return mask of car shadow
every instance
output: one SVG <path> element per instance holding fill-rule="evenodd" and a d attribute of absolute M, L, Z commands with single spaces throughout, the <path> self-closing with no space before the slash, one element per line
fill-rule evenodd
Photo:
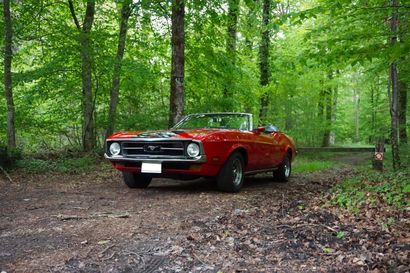
<path fill-rule="evenodd" d="M 214 192 L 220 192 L 217 188 L 216 182 L 214 180 L 202 178 L 191 180 L 185 181 L 181 180 L 163 179 L 159 178 L 155 179 L 154 177 L 149 187 L 145 190 L 163 191 L 168 192 L 189 192 L 193 193 Z M 251 189 L 260 189 L 262 190 L 266 187 L 271 187 L 283 185 L 284 183 L 277 182 L 273 181 L 272 176 L 266 175 L 259 175 L 255 176 L 250 176 L 246 177 L 241 191 L 245 191 Z"/>

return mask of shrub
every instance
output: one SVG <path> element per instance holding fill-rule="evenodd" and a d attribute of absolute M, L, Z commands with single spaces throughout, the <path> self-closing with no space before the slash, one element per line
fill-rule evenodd
<path fill-rule="evenodd" d="M 24 169 L 29 172 L 36 173 L 56 172 L 65 173 L 69 172 L 74 173 L 91 170 L 95 167 L 97 161 L 95 157 L 91 156 L 85 156 L 77 158 L 68 158 L 64 157 L 58 158 L 41 159 L 37 158 L 27 158 L 16 161 L 16 167 Z"/>
<path fill-rule="evenodd" d="M 1 143 L 0 144 L 0 166 L 6 168 L 8 168 L 14 165 L 17 161 L 18 160 L 22 158 L 20 150 L 16 149 L 8 149 L 8 148 L 5 144 Z"/>
<path fill-rule="evenodd" d="M 401 209 L 410 206 L 409 196 L 410 190 L 410 183 L 409 179 L 410 175 L 410 170 L 407 170 L 379 172 L 366 170 L 353 177 L 351 177 L 335 187 L 331 202 L 354 212 L 357 212 L 368 205 L 379 205 L 383 204 Z"/>

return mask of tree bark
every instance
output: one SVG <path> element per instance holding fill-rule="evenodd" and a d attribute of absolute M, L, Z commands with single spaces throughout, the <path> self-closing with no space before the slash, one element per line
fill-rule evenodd
<path fill-rule="evenodd" d="M 322 147 L 326 147 L 330 146 L 330 134 L 332 118 L 332 89 L 330 88 L 326 88 L 325 93 L 325 119 L 325 128 L 322 141 Z"/>
<path fill-rule="evenodd" d="M 330 146 L 330 135 L 332 119 L 332 89 L 331 87 L 327 87 L 324 91 L 325 113 L 326 111 L 325 120 L 325 128 L 322 141 L 322 147 L 326 147 Z M 332 72 L 328 72 L 328 81 L 331 81 L 333 77 Z"/>
<path fill-rule="evenodd" d="M 369 143 L 372 143 L 376 138 L 375 139 L 376 133 L 376 118 L 377 112 L 375 100 L 375 89 L 376 87 L 372 84 L 371 83 L 370 90 L 370 102 L 372 111 L 371 116 L 371 131 L 372 133 L 369 138 Z"/>
<path fill-rule="evenodd" d="M 323 122 L 324 112 L 325 114 L 324 109 L 325 111 L 324 104 L 325 90 L 323 86 L 322 85 L 322 87 L 319 94 L 318 107 L 318 117 L 321 124 Z M 322 84 L 323 85 L 323 81 Z"/>
<path fill-rule="evenodd" d="M 253 0 L 251 1 L 245 1 L 245 3 L 248 8 L 248 12 L 246 17 L 249 19 L 246 22 L 246 27 L 247 31 L 244 33 L 246 34 L 245 39 L 245 46 L 247 50 L 245 55 L 253 56 L 252 51 L 253 53 L 253 48 L 255 37 L 251 31 L 252 28 L 253 30 L 254 25 L 254 21 L 252 20 L 258 12 L 257 9 L 259 1 L 257 0 Z"/>
<path fill-rule="evenodd" d="M 121 11 L 120 26 L 117 53 L 115 58 L 113 74 L 112 78 L 112 82 L 110 90 L 110 100 L 108 118 L 108 123 L 106 131 L 106 138 L 111 135 L 112 135 L 115 128 L 116 118 L 116 114 L 119 97 L 120 79 L 121 74 L 122 60 L 124 55 L 128 25 L 128 21 L 131 14 L 131 8 L 132 0 L 125 0 L 122 7 Z"/>
<path fill-rule="evenodd" d="M 399 149 L 398 134 L 399 124 L 398 120 L 399 104 L 399 84 L 397 66 L 397 60 L 391 63 L 390 68 L 391 94 L 390 114 L 391 114 L 391 139 L 392 152 L 393 168 L 396 169 L 400 168 L 400 160 Z M 391 0 L 391 5 L 393 9 L 390 24 L 391 37 L 390 41 L 392 47 L 398 42 L 397 32 L 398 28 L 398 12 L 399 0 Z"/>
<path fill-rule="evenodd" d="M 263 0 L 262 23 L 262 27 L 263 29 L 261 43 L 259 50 L 260 58 L 260 86 L 267 86 L 269 83 L 269 76 L 270 72 L 269 65 L 269 57 L 270 35 L 269 25 L 270 19 L 270 0 Z M 269 103 L 269 96 L 267 91 L 264 91 L 260 99 L 260 104 L 259 123 L 264 124 L 267 114 L 268 107 Z"/>
<path fill-rule="evenodd" d="M 409 88 L 408 81 L 405 80 L 405 75 L 409 75 L 410 71 L 404 58 L 401 58 L 401 64 L 402 64 L 399 68 L 399 83 L 398 81 L 399 87 L 399 112 L 398 116 L 399 120 L 399 139 L 400 144 L 408 144 L 407 123 L 407 105 Z M 398 23 L 399 31 L 398 38 L 401 45 L 405 47 L 406 44 L 404 38 L 409 26 L 409 21 L 402 20 Z"/>
<path fill-rule="evenodd" d="M 11 70 L 13 54 L 12 49 L 12 39 L 13 35 L 12 28 L 12 22 L 10 10 L 10 0 L 4 0 L 3 3 L 4 27 L 4 34 L 5 32 L 4 41 L 4 83 L 5 95 L 7 106 L 7 143 L 8 147 L 13 149 L 16 148 L 15 125 L 14 126 L 15 115 L 15 111 L 13 95 L 12 86 L 12 74 Z"/>
<path fill-rule="evenodd" d="M 226 51 L 228 59 L 232 66 L 235 66 L 236 62 L 236 48 L 237 38 L 236 40 L 237 27 L 239 8 L 239 0 L 228 0 L 229 7 L 228 14 L 228 25 L 227 32 L 226 47 Z M 224 89 L 224 98 L 231 98 L 234 94 L 234 89 L 233 84 L 234 82 L 232 77 L 230 72 L 228 76 L 227 83 Z M 232 103 L 226 107 L 226 111 L 233 111 L 233 107 Z"/>
<path fill-rule="evenodd" d="M 239 0 L 228 0 L 229 7 L 228 14 L 228 26 L 227 33 L 226 48 L 226 52 L 230 55 L 235 55 L 236 47 L 236 39 L 237 27 L 239 8 Z"/>
<path fill-rule="evenodd" d="M 356 143 L 360 141 L 360 95 L 357 89 L 352 90 L 354 91 L 355 109 L 355 137 L 354 142 L 356 142 Z"/>
<path fill-rule="evenodd" d="M 408 143 L 407 124 L 407 98 L 408 86 L 404 81 L 400 81 L 399 84 L 400 91 L 399 94 L 399 136 L 400 144 L 406 144 Z"/>
<path fill-rule="evenodd" d="M 87 152 L 92 150 L 95 146 L 94 112 L 93 102 L 92 79 L 92 41 L 90 35 L 95 13 L 95 0 L 87 0 L 86 11 L 82 27 L 80 25 L 76 16 L 72 0 L 68 0 L 71 14 L 80 35 L 80 53 L 82 64 L 82 101 L 83 123 L 83 150 Z"/>
<path fill-rule="evenodd" d="M 334 125 L 336 121 L 337 117 L 337 112 L 338 94 L 338 88 L 337 86 L 333 88 L 332 108 L 331 119 L 331 124 Z M 336 133 L 334 129 L 334 127 L 333 125 L 330 131 L 329 143 L 330 145 L 334 145 L 336 142 Z M 336 72 L 337 76 L 339 73 L 337 70 Z"/>
<path fill-rule="evenodd" d="M 172 35 L 171 39 L 172 55 L 171 80 L 170 101 L 170 109 L 169 126 L 171 127 L 181 119 L 183 115 L 184 107 L 184 42 L 185 44 L 184 21 L 185 9 L 184 0 L 174 0 L 172 6 L 172 14 L 171 18 L 172 24 Z"/>

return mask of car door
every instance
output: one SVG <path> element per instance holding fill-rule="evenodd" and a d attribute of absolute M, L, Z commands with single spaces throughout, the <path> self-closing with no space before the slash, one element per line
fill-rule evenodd
<path fill-rule="evenodd" d="M 284 138 L 282 133 L 278 132 L 274 132 L 270 134 L 272 143 L 272 161 L 274 166 L 277 166 L 282 163 L 283 157 L 283 152 L 281 148 L 284 144 L 283 145 Z"/>
<path fill-rule="evenodd" d="M 254 139 L 255 152 L 257 156 L 257 164 L 256 169 L 266 169 L 271 168 L 273 167 L 275 163 L 274 158 L 275 147 L 273 144 L 273 140 L 272 135 L 263 133 L 255 133 L 257 132 L 253 133 Z"/>

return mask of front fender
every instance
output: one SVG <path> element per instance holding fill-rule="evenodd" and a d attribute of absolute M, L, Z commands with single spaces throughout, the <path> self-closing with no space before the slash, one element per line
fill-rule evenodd
<path fill-rule="evenodd" d="M 237 143 L 233 143 L 228 141 L 214 142 L 205 142 L 204 140 L 203 144 L 208 164 L 223 165 L 232 153 L 236 150 L 244 150 L 247 154 L 247 149 L 244 145 Z M 246 162 L 247 158 L 245 158 Z"/>

